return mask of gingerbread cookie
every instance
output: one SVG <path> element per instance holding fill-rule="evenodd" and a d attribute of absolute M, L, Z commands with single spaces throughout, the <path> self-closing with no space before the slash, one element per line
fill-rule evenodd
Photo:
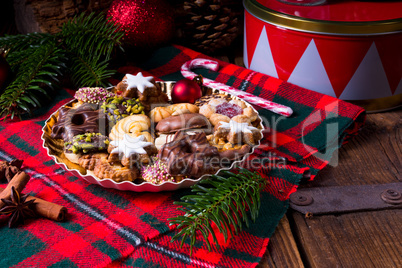
<path fill-rule="evenodd" d="M 144 77 L 140 71 L 137 75 L 126 74 L 122 80 L 115 88 L 115 92 L 119 95 L 129 98 L 137 98 L 144 106 L 146 111 L 151 111 L 151 104 L 159 104 L 168 102 L 168 98 L 166 94 L 162 92 L 160 86 L 156 84 L 154 79 L 152 76 L 148 76 Z"/>

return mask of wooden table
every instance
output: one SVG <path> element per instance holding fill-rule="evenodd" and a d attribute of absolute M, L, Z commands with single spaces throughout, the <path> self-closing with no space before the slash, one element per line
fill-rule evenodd
<path fill-rule="evenodd" d="M 308 219 L 301 213 L 289 209 L 287 214 L 282 219 L 270 241 L 269 246 L 260 267 L 402 267 L 402 209 L 396 209 L 360 212 L 331 215 L 314 216 Z M 339 150 L 339 162 L 337 167 L 328 166 L 321 171 L 313 181 L 299 186 L 301 187 L 319 187 L 380 184 L 402 182 L 401 166 L 402 152 L 402 109 L 394 111 L 367 115 L 367 122 L 357 137 Z"/>

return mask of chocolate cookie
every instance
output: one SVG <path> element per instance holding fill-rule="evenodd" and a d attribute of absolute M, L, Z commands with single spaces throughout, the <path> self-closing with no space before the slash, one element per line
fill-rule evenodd
<path fill-rule="evenodd" d="M 208 119 L 203 115 L 196 113 L 192 113 L 190 114 L 183 114 L 175 116 L 171 116 L 160 121 L 158 123 L 155 128 L 157 132 L 165 134 L 174 133 L 181 130 L 198 129 L 202 129 L 209 133 L 213 129 Z"/>
<path fill-rule="evenodd" d="M 193 135 L 189 135 L 183 132 L 178 132 L 174 140 L 164 145 L 159 152 L 158 157 L 161 161 L 166 163 L 169 175 L 180 175 L 198 177 L 202 176 L 204 174 L 214 174 L 220 167 L 220 156 L 217 148 L 210 145 L 206 137 L 205 133 L 197 133 Z"/>
<path fill-rule="evenodd" d="M 78 109 L 73 109 L 69 107 L 62 107 L 59 111 L 59 113 L 57 121 L 52 128 L 51 137 L 55 139 L 62 139 L 66 142 L 72 140 L 73 137 L 80 134 L 89 133 L 100 133 L 103 135 L 105 135 L 107 131 L 107 121 L 104 115 L 97 110 L 97 105 L 93 105 L 85 103 L 77 108 Z"/>

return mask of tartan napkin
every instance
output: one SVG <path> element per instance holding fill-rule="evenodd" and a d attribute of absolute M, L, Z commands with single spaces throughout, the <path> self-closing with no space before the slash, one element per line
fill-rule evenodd
<path fill-rule="evenodd" d="M 23 169 L 32 177 L 24 192 L 64 206 L 68 209 L 68 218 L 62 222 L 56 222 L 41 218 L 26 221 L 25 225 L 12 229 L 7 229 L 5 216 L 0 217 L 0 267 L 25 267 L 40 266 L 69 267 L 226 267 L 256 267 L 266 250 L 270 238 L 287 209 L 289 195 L 296 190 L 300 179 L 308 172 L 312 178 L 330 162 L 333 152 L 357 132 L 364 122 L 365 116 L 363 109 L 340 100 L 304 89 L 265 75 L 231 64 L 220 62 L 221 69 L 217 72 L 200 69 L 195 71 L 206 77 L 291 107 L 295 114 L 289 118 L 284 118 L 265 110 L 258 110 L 267 127 L 262 143 L 243 166 L 260 172 L 270 183 L 262 194 L 262 204 L 258 219 L 238 235 L 225 241 L 218 233 L 221 248 L 208 252 L 205 242 L 199 237 L 195 245 L 193 255 L 189 256 L 189 240 L 180 248 L 180 241 L 170 242 L 177 231 L 174 226 L 169 226 L 167 219 L 180 214 L 173 202 L 190 191 L 185 189 L 172 192 L 146 193 L 124 192 L 89 184 L 74 173 L 66 171 L 48 156 L 40 138 L 46 119 L 63 104 L 72 99 L 74 91 L 67 89 L 60 91 L 49 106 L 38 111 L 33 118 L 21 121 L 0 123 L 0 159 L 9 161 L 15 158 L 24 159 Z M 130 66 L 120 67 L 116 82 L 127 73 L 135 74 L 140 71 L 166 81 L 181 79 L 180 68 L 184 62 L 198 57 L 205 58 L 209 57 L 180 46 L 169 46 L 157 50 L 145 60 Z"/>

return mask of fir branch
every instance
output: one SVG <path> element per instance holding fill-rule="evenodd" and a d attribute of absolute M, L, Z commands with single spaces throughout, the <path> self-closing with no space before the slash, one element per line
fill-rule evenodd
<path fill-rule="evenodd" d="M 6 59 L 10 65 L 15 77 L 14 81 L 10 83 L 0 97 L 0 115 L 4 117 L 18 115 L 24 112 L 31 114 L 33 108 L 42 106 L 39 100 L 48 94 L 47 90 L 61 83 L 57 79 L 65 69 L 71 71 L 73 83 L 78 87 L 87 86 L 108 86 L 107 80 L 116 72 L 108 68 L 113 50 L 121 45 L 121 38 L 125 35 L 118 26 L 108 21 L 103 14 L 97 15 L 93 13 L 88 15 L 84 13 L 63 25 L 60 33 L 55 35 L 44 33 L 33 33 L 25 35 L 19 35 L 0 37 L 0 49 L 6 50 Z"/>
<path fill-rule="evenodd" d="M 61 62 L 64 56 L 63 52 L 57 47 L 57 43 L 54 39 L 53 42 L 48 42 L 36 48 L 29 58 L 24 61 L 24 64 L 21 65 L 14 81 L 8 86 L 0 97 L 0 114 L 5 117 L 10 116 L 12 120 L 15 115 L 19 115 L 23 111 L 31 113 L 32 107 L 41 107 L 42 104 L 38 97 L 38 92 L 47 97 L 48 95 L 44 88 L 53 88 L 53 82 L 59 82 L 57 77 L 60 75 Z"/>
<path fill-rule="evenodd" d="M 34 53 L 36 49 L 42 45 L 46 44 L 49 42 L 54 42 L 55 38 L 53 35 L 45 33 L 32 33 L 24 35 L 22 34 L 13 36 L 7 35 L 0 38 L 0 47 L 6 52 L 5 56 L 13 72 L 17 72 L 19 67 Z"/>
<path fill-rule="evenodd" d="M 42 43 L 45 40 L 49 37 L 53 36 L 52 35 L 45 33 L 27 33 L 29 34 L 9 35 L 4 35 L 6 36 L 0 38 L 0 48 L 4 49 L 7 53 L 10 51 L 20 51 L 24 50 L 33 45 Z"/>
<path fill-rule="evenodd" d="M 183 196 L 180 202 L 175 202 L 175 204 L 180 205 L 179 210 L 184 211 L 184 215 L 168 219 L 171 226 L 176 224 L 179 231 L 172 239 L 172 242 L 182 236 L 181 246 L 187 238 L 190 239 L 190 254 L 195 243 L 197 233 L 201 234 L 206 242 L 208 249 L 212 250 L 208 237 L 210 233 L 215 244 L 219 248 L 218 242 L 213 230 L 211 223 L 215 224 L 226 240 L 229 234 L 236 234 L 243 229 L 243 223 L 249 227 L 249 216 L 254 222 L 257 217 L 260 206 L 260 194 L 266 184 L 266 180 L 257 173 L 249 171 L 245 169 L 240 169 L 238 174 L 226 171 L 220 176 L 211 176 L 211 178 L 203 180 L 198 184 L 191 187 L 194 194 Z"/>
<path fill-rule="evenodd" d="M 70 68 L 73 82 L 77 87 L 82 86 L 109 86 L 107 79 L 111 77 L 116 71 L 107 69 L 111 54 L 116 46 L 121 48 L 121 39 L 124 35 L 124 32 L 119 30 L 118 26 L 108 21 L 102 13 L 97 15 L 93 13 L 88 16 L 83 13 L 69 22 L 65 23 L 61 29 L 60 36 L 67 51 L 70 55 L 72 68 Z"/>
<path fill-rule="evenodd" d="M 111 84 L 106 80 L 117 72 L 116 71 L 107 69 L 108 65 L 108 60 L 101 61 L 95 58 L 82 57 L 78 56 L 74 56 L 72 59 L 73 64 L 70 70 L 72 74 L 72 79 L 76 86 L 84 85 L 88 86 L 107 87 Z"/>
<path fill-rule="evenodd" d="M 111 22 L 101 13 L 97 15 L 94 13 L 87 15 L 83 12 L 80 16 L 76 17 L 62 26 L 60 34 L 59 34 L 67 48 L 71 51 L 80 56 L 89 55 L 96 57 L 103 56 L 105 60 L 109 60 L 113 50 L 117 45 L 121 50 L 121 40 L 124 35 L 123 31 L 119 30 L 119 27 Z"/>

